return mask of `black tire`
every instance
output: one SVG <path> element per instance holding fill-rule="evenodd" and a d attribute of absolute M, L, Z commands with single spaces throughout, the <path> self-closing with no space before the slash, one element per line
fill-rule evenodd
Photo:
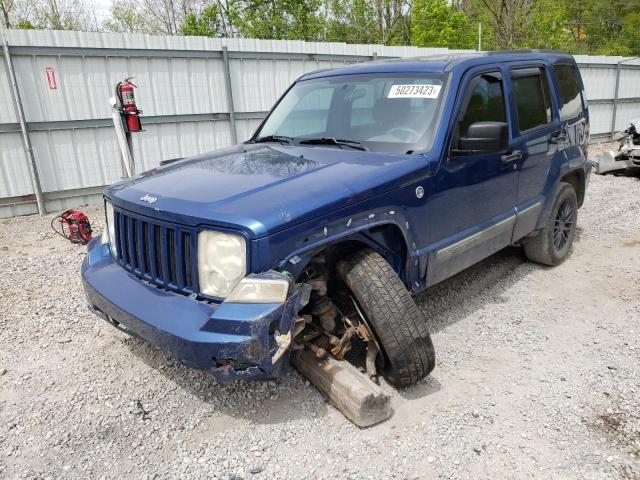
<path fill-rule="evenodd" d="M 578 210 L 578 205 L 575 191 L 571 185 L 563 182 L 555 199 L 548 221 L 535 237 L 529 238 L 524 242 L 524 253 L 529 260 L 542 264 L 552 266 L 560 264 L 568 257 L 576 231 Z"/>
<path fill-rule="evenodd" d="M 404 387 L 414 384 L 431 372 L 435 365 L 435 352 L 426 321 L 407 290 L 395 272 L 382 256 L 370 249 L 364 249 L 353 253 L 338 263 L 337 268 L 338 275 L 355 297 L 382 349 L 385 356 L 385 365 L 382 373 L 389 383 L 397 387 Z"/>

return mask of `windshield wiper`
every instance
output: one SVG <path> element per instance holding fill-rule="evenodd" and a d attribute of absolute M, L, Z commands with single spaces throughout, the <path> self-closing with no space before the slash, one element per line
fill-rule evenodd
<path fill-rule="evenodd" d="M 260 137 L 254 140 L 254 143 L 271 142 L 278 142 L 284 144 L 290 144 L 293 140 L 293 138 L 288 136 L 276 135 L 266 135 L 268 136 Z"/>
<path fill-rule="evenodd" d="M 310 138 L 299 141 L 300 144 L 319 145 L 333 145 L 341 147 L 344 146 L 363 151 L 367 151 L 367 149 L 361 142 L 353 140 L 345 139 L 337 139 L 333 137 L 321 137 L 317 138 Z"/>

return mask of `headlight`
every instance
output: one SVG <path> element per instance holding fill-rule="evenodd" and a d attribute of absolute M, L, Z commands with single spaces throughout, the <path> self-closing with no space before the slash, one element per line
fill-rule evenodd
<path fill-rule="evenodd" d="M 106 226 L 107 233 L 111 251 L 114 257 L 117 257 L 117 250 L 115 229 L 114 214 L 114 209 L 112 204 L 108 202 L 105 202 Z"/>
<path fill-rule="evenodd" d="M 201 293 L 215 297 L 223 298 L 228 295 L 246 274 L 246 246 L 244 238 L 238 235 L 209 231 L 201 231 L 198 236 L 198 265 L 200 289 Z"/>

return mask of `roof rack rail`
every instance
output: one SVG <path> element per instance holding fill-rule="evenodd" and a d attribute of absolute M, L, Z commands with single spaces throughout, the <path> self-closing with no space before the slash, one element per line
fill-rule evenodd
<path fill-rule="evenodd" d="M 486 51 L 486 53 L 491 54 L 516 54 L 529 53 L 538 54 L 542 53 L 547 54 L 552 54 L 571 55 L 567 52 L 558 50 L 534 49 L 515 49 L 513 50 L 504 50 Z"/>

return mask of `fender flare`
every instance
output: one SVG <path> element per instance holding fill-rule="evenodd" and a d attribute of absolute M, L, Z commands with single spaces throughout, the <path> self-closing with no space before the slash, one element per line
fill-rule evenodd
<path fill-rule="evenodd" d="M 312 241 L 291 249 L 287 256 L 276 262 L 276 270 L 287 270 L 294 278 L 298 277 L 314 256 L 330 247 L 356 242 L 371 248 L 382 255 L 389 262 L 405 284 L 411 284 L 415 276 L 419 274 L 419 261 L 411 254 L 416 248 L 409 222 L 401 212 L 386 209 L 382 212 L 365 212 L 364 218 L 344 217 L 327 225 L 321 229 L 322 235 L 318 237 L 317 232 L 309 232 L 308 238 L 317 238 Z M 389 233 L 388 227 L 399 234 L 402 241 L 400 245 L 388 245 L 385 241 L 385 231 Z"/>
<path fill-rule="evenodd" d="M 545 189 L 546 193 L 542 210 L 536 226 L 536 230 L 543 228 L 547 223 L 556 198 L 560 188 L 561 180 L 572 173 L 577 172 L 582 182 L 585 182 L 585 177 L 582 167 L 571 167 L 566 159 L 563 163 L 557 162 L 553 163 L 549 171 L 547 185 Z"/>

